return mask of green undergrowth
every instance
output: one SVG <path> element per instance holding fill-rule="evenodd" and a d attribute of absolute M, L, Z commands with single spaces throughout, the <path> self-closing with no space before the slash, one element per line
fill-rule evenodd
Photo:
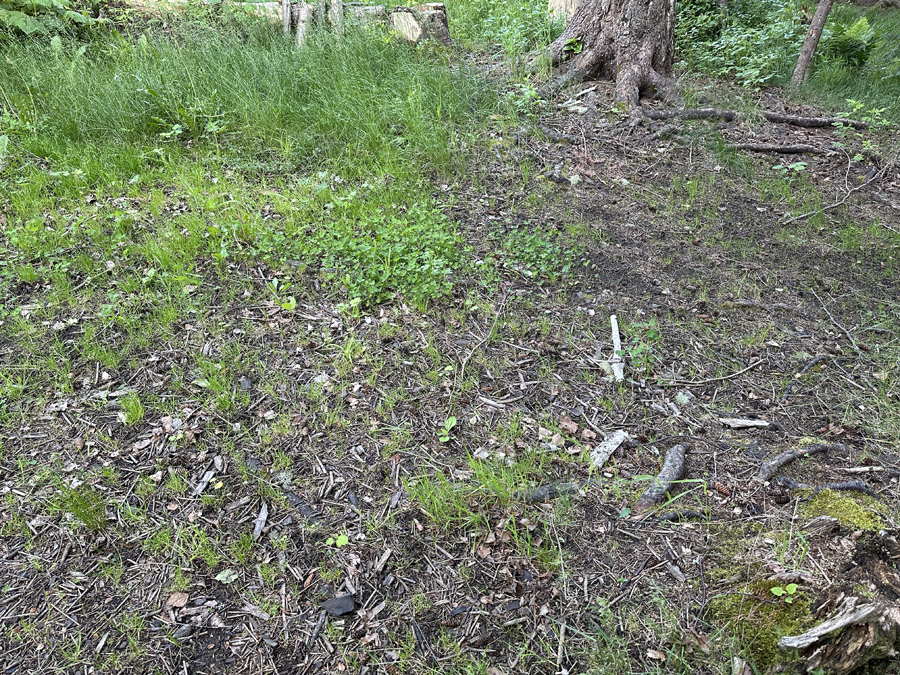
<path fill-rule="evenodd" d="M 352 308 L 400 297 L 421 306 L 449 292 L 464 249 L 455 228 L 429 194 L 434 178 L 457 171 L 466 160 L 460 149 L 478 133 L 479 123 L 497 104 L 487 83 L 465 67 L 449 66 L 446 53 L 413 50 L 382 34 L 347 34 L 339 45 L 327 34 L 316 35 L 300 50 L 264 24 L 244 33 L 221 25 L 186 21 L 171 35 L 146 32 L 128 39 L 114 31 L 91 41 L 11 42 L 0 65 L 0 137 L 5 141 L 0 183 L 8 201 L 0 274 L 7 288 L 46 283 L 55 296 L 47 305 L 70 301 L 72 288 L 112 286 L 96 298 L 97 305 L 117 305 L 145 291 L 174 305 L 191 304 L 184 288 L 195 288 L 207 269 L 226 275 L 230 265 L 256 259 L 300 273 L 311 268 Z M 297 295 L 288 282 L 273 284 L 272 298 L 292 310 Z"/>
<path fill-rule="evenodd" d="M 682 66 L 691 71 L 732 76 L 742 85 L 754 87 L 786 84 L 792 74 L 807 28 L 807 5 L 796 0 L 751 0 L 723 5 L 712 0 L 689 0 L 679 4 L 676 29 L 677 52 Z M 866 110 L 883 110 L 885 117 L 900 119 L 900 49 L 897 38 L 900 33 L 900 14 L 896 10 L 862 9 L 847 5 L 836 5 L 832 11 L 823 33 L 810 78 L 802 94 L 820 104 L 842 111 L 847 109 L 847 99 L 861 102 Z"/>
<path fill-rule="evenodd" d="M 774 672 L 778 664 L 785 665 L 796 660 L 796 652 L 780 649 L 777 645 L 778 640 L 784 636 L 797 635 L 808 629 L 815 620 L 810 617 L 811 599 L 802 591 L 789 598 L 789 602 L 771 592 L 779 584 L 773 581 L 762 580 L 742 585 L 734 592 L 725 593 L 710 600 L 709 607 L 710 617 L 721 623 L 725 630 L 738 638 L 742 655 L 761 672 Z"/>
<path fill-rule="evenodd" d="M 499 46 L 508 57 L 518 56 L 534 48 L 545 47 L 562 32 L 565 22 L 550 17 L 547 12 L 547 3 L 540 0 L 515 0 L 511 2 L 499 2 L 495 0 L 451 0 L 446 3 L 453 37 L 468 46 L 493 49 Z"/>

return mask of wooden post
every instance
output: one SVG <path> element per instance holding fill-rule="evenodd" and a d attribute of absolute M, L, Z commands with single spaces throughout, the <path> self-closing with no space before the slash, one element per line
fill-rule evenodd
<path fill-rule="evenodd" d="M 296 36 L 296 43 L 298 47 L 302 45 L 315 13 L 315 6 L 305 2 L 299 2 L 294 6 L 295 10 Z"/>
<path fill-rule="evenodd" d="M 343 0 L 330 0 L 328 14 L 328 19 L 335 34 L 339 37 L 343 35 L 343 15 L 344 11 L 343 6 Z"/>
<path fill-rule="evenodd" d="M 285 35 L 290 35 L 292 19 L 292 8 L 290 0 L 282 0 L 282 8 L 283 30 Z"/>

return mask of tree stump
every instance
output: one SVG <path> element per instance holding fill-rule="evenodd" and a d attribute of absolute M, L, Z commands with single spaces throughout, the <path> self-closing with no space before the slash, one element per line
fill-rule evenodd
<path fill-rule="evenodd" d="M 286 0 L 284 21 L 286 31 L 293 27 L 298 45 L 302 44 L 313 22 L 330 26 L 334 33 L 340 36 L 343 32 L 345 23 L 360 25 L 379 23 L 385 23 L 409 44 L 418 44 L 425 40 L 432 40 L 448 46 L 452 44 L 449 29 L 446 7 L 441 3 L 429 3 L 413 7 L 396 7 L 388 14 L 383 5 L 374 6 L 355 3 L 344 3 L 339 0 L 319 0 L 314 5 L 303 1 L 292 3 Z"/>

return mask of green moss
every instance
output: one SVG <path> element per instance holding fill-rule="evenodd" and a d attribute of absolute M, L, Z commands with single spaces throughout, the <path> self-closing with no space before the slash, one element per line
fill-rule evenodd
<path fill-rule="evenodd" d="M 846 527 L 861 530 L 877 530 L 884 526 L 875 509 L 879 503 L 873 498 L 863 495 L 837 492 L 829 489 L 822 491 L 801 507 L 801 514 L 805 517 L 810 519 L 823 515 L 830 516 L 837 519 Z"/>
<path fill-rule="evenodd" d="M 773 671 L 776 665 L 788 666 L 797 660 L 797 652 L 781 649 L 776 645 L 779 639 L 788 635 L 798 635 L 812 626 L 813 622 L 810 612 L 810 599 L 802 592 L 795 594 L 789 602 L 776 598 L 769 589 L 779 584 L 775 582 L 762 580 L 746 584 L 737 591 L 712 599 L 709 604 L 711 617 L 726 624 L 730 632 L 736 637 L 743 656 L 756 665 L 760 672 Z"/>

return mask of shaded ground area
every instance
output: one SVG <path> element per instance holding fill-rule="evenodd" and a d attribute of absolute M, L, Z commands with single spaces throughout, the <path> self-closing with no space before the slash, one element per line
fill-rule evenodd
<path fill-rule="evenodd" d="M 458 672 L 517 673 L 722 672 L 723 662 L 762 673 L 797 656 L 774 646 L 779 636 L 799 634 L 825 618 L 841 593 L 895 600 L 900 592 L 887 536 L 896 528 L 899 412 L 897 401 L 898 267 L 900 175 L 885 146 L 879 158 L 853 157 L 880 137 L 755 123 L 680 122 L 663 137 L 645 141 L 665 123 L 634 125 L 605 111 L 612 88 L 602 84 L 565 93 L 537 126 L 514 132 L 500 126 L 472 160 L 471 174 L 435 187 L 434 197 L 459 228 L 474 263 L 454 278 L 453 296 L 422 310 L 398 302 L 371 310 L 342 306 L 319 287 L 319 270 L 241 262 L 195 269 L 190 293 L 207 294 L 206 306 L 169 317 L 167 340 L 143 343 L 126 362 L 84 349 L 84 335 L 100 308 L 72 301 L 34 319 L 49 288 L 36 280 L 14 289 L 19 321 L 58 341 L 71 359 L 62 385 L 7 403 L 1 472 L 0 661 L 5 673 L 66 672 Z M 690 443 L 685 475 L 658 511 L 636 520 L 630 509 L 676 442 Z M 173 186 L 151 216 L 148 196 L 108 197 L 80 207 L 87 219 L 124 209 L 149 225 L 190 211 L 189 201 Z M 812 143 L 829 154 L 785 160 L 730 149 L 734 142 Z M 786 450 L 826 442 L 836 450 L 793 462 L 764 484 L 752 482 L 762 462 Z M 609 381 L 611 313 L 621 325 L 626 382 Z M 618 429 L 630 436 L 601 470 L 591 470 L 590 451 Z M 5 370 L 28 370 L 29 353 L 8 333 L 0 343 Z M 530 504 L 520 490 L 561 481 L 581 484 L 558 498 Z M 96 348 L 115 353 L 127 335 L 113 324 L 87 335 Z M 880 181 L 824 216 L 819 212 L 886 166 Z M 272 281 L 293 283 L 294 308 L 270 298 Z M 807 500 L 816 486 L 864 480 L 868 492 L 828 489 Z M 258 205 L 275 225 L 279 207 Z"/>

